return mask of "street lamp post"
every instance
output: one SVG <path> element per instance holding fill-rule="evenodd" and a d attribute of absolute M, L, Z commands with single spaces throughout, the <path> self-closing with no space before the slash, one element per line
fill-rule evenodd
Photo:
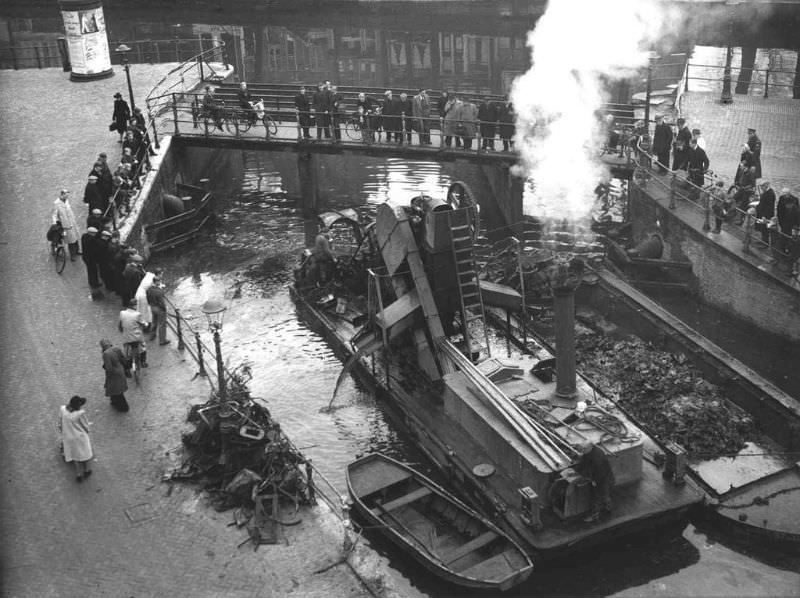
<path fill-rule="evenodd" d="M 216 357 L 218 384 L 218 396 L 221 401 L 227 401 L 227 394 L 225 376 L 221 350 L 221 343 L 220 332 L 222 328 L 224 313 L 227 309 L 221 301 L 212 299 L 207 301 L 203 304 L 202 309 L 208 320 L 209 326 L 209 330 L 213 333 Z"/>
<path fill-rule="evenodd" d="M 123 67 L 125 71 L 129 95 L 131 113 L 135 108 L 135 103 L 130 74 L 130 66 L 127 57 L 127 53 L 132 50 L 126 44 L 121 44 L 115 49 L 115 53 L 120 54 Z"/>

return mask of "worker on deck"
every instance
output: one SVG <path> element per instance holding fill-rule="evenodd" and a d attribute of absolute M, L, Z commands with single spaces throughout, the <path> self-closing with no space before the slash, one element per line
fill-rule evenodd
<path fill-rule="evenodd" d="M 581 456 L 574 468 L 582 475 L 592 481 L 592 510 L 589 516 L 584 519 L 585 522 L 593 522 L 610 513 L 612 507 L 611 490 L 614 484 L 614 477 L 608 457 L 602 449 L 592 442 L 588 441 L 578 446 Z"/>
<path fill-rule="evenodd" d="M 303 286 L 323 286 L 327 283 L 333 280 L 336 269 L 336 259 L 331 249 L 329 238 L 323 234 L 318 234 L 315 239 L 314 247 L 306 256 L 302 263 L 298 272 L 299 278 Z"/>

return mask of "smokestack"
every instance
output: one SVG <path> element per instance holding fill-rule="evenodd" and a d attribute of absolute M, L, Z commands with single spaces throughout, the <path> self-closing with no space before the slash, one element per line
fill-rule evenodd
<path fill-rule="evenodd" d="M 554 303 L 556 366 L 556 397 L 564 399 L 575 399 L 577 395 L 575 356 L 575 308 L 574 295 L 583 275 L 584 265 L 582 260 L 576 258 L 567 263 L 559 263 L 552 266 L 549 273 L 550 285 L 553 293 Z"/>

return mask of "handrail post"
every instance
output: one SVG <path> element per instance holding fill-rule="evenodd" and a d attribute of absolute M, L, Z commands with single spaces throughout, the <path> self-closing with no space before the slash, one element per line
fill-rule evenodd
<path fill-rule="evenodd" d="M 179 136 L 179 126 L 178 119 L 177 102 L 176 95 L 174 92 L 172 95 L 172 108 L 173 114 L 174 132 L 175 136 Z"/>
<path fill-rule="evenodd" d="M 440 122 L 440 147 L 444 147 L 444 140 L 445 136 L 444 131 L 444 118 L 440 116 L 439 120 Z"/>
<path fill-rule="evenodd" d="M 175 308 L 176 326 L 176 334 L 178 338 L 178 343 L 177 350 L 181 351 L 185 350 L 185 344 L 183 336 L 182 327 L 182 317 L 179 308 Z"/>
<path fill-rule="evenodd" d="M 154 149 L 160 149 L 160 145 L 159 142 L 156 122 L 151 113 L 148 113 L 148 117 L 151 122 L 153 133 Z"/>
<path fill-rule="evenodd" d="M 195 331 L 195 336 L 197 352 L 197 357 L 199 366 L 199 370 L 197 375 L 202 377 L 206 377 L 207 375 L 205 368 L 204 361 L 202 353 L 202 345 L 199 332 Z"/>
<path fill-rule="evenodd" d="M 42 64 L 40 50 L 39 46 L 34 46 L 36 57 L 37 62 L 37 66 L 40 70 L 42 68 Z"/>
<path fill-rule="evenodd" d="M 401 112 L 401 144 L 406 142 L 406 116 L 405 111 Z M 410 145 L 410 142 L 407 144 Z"/>
<path fill-rule="evenodd" d="M 202 55 L 198 55 L 197 59 L 200 75 L 200 81 L 204 83 L 204 73 Z"/>
<path fill-rule="evenodd" d="M 688 92 L 689 90 L 689 74 L 690 64 L 691 63 L 687 62 L 685 71 L 684 92 Z"/>
<path fill-rule="evenodd" d="M 748 208 L 745 214 L 744 219 L 744 223 L 745 235 L 743 243 L 743 253 L 747 254 L 751 254 L 750 246 L 752 237 L 752 233 L 754 218 L 754 213 L 751 213 L 751 209 L 755 213 L 755 208 Z"/>
<path fill-rule="evenodd" d="M 770 71 L 769 66 L 766 70 L 764 97 L 765 99 L 769 97 L 769 79 Z"/>
<path fill-rule="evenodd" d="M 670 198 L 669 209 L 676 209 L 676 196 L 677 178 L 676 171 L 673 170 L 670 183 Z"/>
<path fill-rule="evenodd" d="M 704 207 L 704 222 L 702 228 L 703 232 L 707 232 L 711 230 L 710 223 L 710 193 L 701 190 L 705 198 Z"/>

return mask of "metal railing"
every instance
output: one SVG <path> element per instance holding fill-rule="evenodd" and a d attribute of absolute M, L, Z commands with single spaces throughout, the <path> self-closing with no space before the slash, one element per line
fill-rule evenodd
<path fill-rule="evenodd" d="M 145 101 L 149 112 L 153 117 L 157 117 L 165 112 L 168 108 L 167 104 L 169 100 L 195 90 L 199 84 L 208 81 L 218 81 L 222 78 L 217 74 L 217 70 L 227 66 L 227 58 L 224 43 L 220 42 L 220 44 L 204 50 L 186 60 L 174 68 L 157 82 L 147 95 Z"/>
<path fill-rule="evenodd" d="M 793 80 L 795 76 L 794 71 L 768 68 L 764 69 L 730 66 L 730 83 L 736 84 L 737 93 L 747 93 L 753 86 L 757 89 L 763 85 L 763 97 L 768 99 L 771 89 L 791 89 L 793 98 L 800 98 L 800 82 Z M 713 83 L 715 92 L 722 87 L 725 80 L 725 66 L 693 63 L 687 63 L 683 84 L 683 92 L 690 92 L 690 81 Z"/>
<path fill-rule="evenodd" d="M 702 231 L 707 232 L 711 230 L 711 220 L 713 216 L 711 190 L 721 178 L 712 172 L 704 173 L 705 186 L 701 187 L 686 179 L 686 172 L 681 170 L 672 170 L 666 165 L 660 163 L 654 155 L 650 154 L 639 145 L 634 154 L 634 161 L 637 165 L 630 183 L 644 190 L 651 184 L 658 186 L 669 198 L 668 209 L 676 209 L 679 200 L 693 211 L 703 217 Z M 766 239 L 761 235 L 757 235 L 757 226 L 767 227 L 766 219 L 757 219 L 753 211 L 733 205 L 727 211 L 727 216 L 723 222 L 724 230 L 741 241 L 742 253 L 761 260 L 768 265 L 777 265 L 779 269 L 789 275 L 794 276 L 798 274 L 798 256 L 800 256 L 800 239 L 796 236 L 783 233 L 777 227 L 767 229 Z M 758 198 L 757 189 L 752 189 L 753 195 L 747 195 L 749 203 Z M 775 208 L 777 211 L 777 197 Z"/>

